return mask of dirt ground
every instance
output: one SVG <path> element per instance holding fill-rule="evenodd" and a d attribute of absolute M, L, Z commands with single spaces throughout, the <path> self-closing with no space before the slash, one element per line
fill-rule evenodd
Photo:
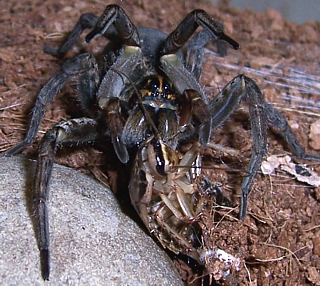
<path fill-rule="evenodd" d="M 320 285 L 320 180 L 317 175 L 320 171 L 319 163 L 294 158 L 279 135 L 270 132 L 268 157 L 274 155 L 256 178 L 249 199 L 248 214 L 244 222 L 237 220 L 241 178 L 250 157 L 251 135 L 246 109 L 243 105 L 227 123 L 212 134 L 211 141 L 240 150 L 241 156 L 233 156 L 219 152 L 206 152 L 203 171 L 215 182 L 219 183 L 227 196 L 232 200 L 235 208 L 207 212 L 208 243 L 216 246 L 241 259 L 241 270 L 232 274 L 240 285 Z M 226 33 L 239 42 L 242 48 L 237 51 L 229 50 L 225 58 L 218 57 L 214 45 L 207 47 L 205 65 L 201 83 L 210 97 L 214 96 L 226 83 L 239 73 L 244 73 L 256 81 L 271 104 L 285 115 L 297 138 L 309 153 L 319 153 L 320 147 L 319 115 L 320 95 L 319 77 L 320 67 L 320 22 L 308 22 L 301 26 L 284 21 L 278 12 L 271 10 L 260 13 L 228 7 L 228 1 L 222 1 L 216 8 L 207 1 L 169 1 L 152 1 L 148 0 L 128 1 L 112 1 L 125 9 L 135 25 L 152 27 L 170 33 L 187 13 L 196 8 L 204 9 L 217 20 L 224 24 Z M 0 151 L 4 151 L 22 140 L 28 126 L 30 112 L 39 89 L 59 68 L 64 60 L 55 58 L 43 52 L 44 46 L 58 47 L 67 33 L 71 30 L 81 14 L 89 12 L 100 15 L 108 3 L 104 1 L 23 0 L 19 1 L 6 1 L 1 4 L 0 23 L 1 34 L 0 43 Z M 64 88 L 47 110 L 37 140 L 23 152 L 35 158 L 37 144 L 43 133 L 60 120 L 82 115 L 72 88 Z M 89 146 L 77 150 L 69 149 L 58 156 L 57 162 L 90 173 L 112 185 L 117 168 L 107 169 L 107 176 L 103 175 L 100 154 Z M 83 39 L 67 54 L 68 58 L 84 50 L 98 54 L 106 42 L 100 39 L 89 45 L 84 43 Z M 272 172 L 267 171 L 272 160 L 278 160 L 280 165 Z M 182 272 L 183 279 L 191 279 L 187 272 Z M 215 212 L 219 212 L 219 222 L 209 218 L 217 217 Z M 283 159 L 285 155 L 291 156 L 292 162 Z"/>

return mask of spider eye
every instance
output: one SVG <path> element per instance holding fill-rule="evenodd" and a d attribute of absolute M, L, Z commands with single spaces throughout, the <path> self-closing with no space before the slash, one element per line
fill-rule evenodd
<path fill-rule="evenodd" d="M 163 91 L 163 97 L 167 98 L 170 97 L 170 96 L 172 93 L 171 87 L 169 83 L 165 83 L 163 86 L 162 93 Z"/>
<path fill-rule="evenodd" d="M 163 78 L 161 76 L 161 80 L 160 82 L 161 84 L 160 89 L 161 87 L 161 92 L 162 96 L 164 99 L 175 100 L 174 92 L 170 83 L 168 80 L 169 79 Z"/>
<path fill-rule="evenodd" d="M 149 89 L 152 96 L 159 96 L 160 84 L 159 80 L 157 77 L 152 79 L 151 80 L 149 84 Z"/>
<path fill-rule="evenodd" d="M 157 76 L 153 76 L 147 78 L 140 83 L 139 89 L 143 91 L 143 95 L 146 96 L 154 97 L 158 97 L 161 92 L 161 82 Z"/>
<path fill-rule="evenodd" d="M 143 104 L 148 105 L 157 109 L 161 108 L 165 108 L 173 110 L 176 110 L 176 95 L 169 80 L 167 78 L 157 75 L 159 76 L 150 76 L 146 78 L 142 81 L 138 87 L 141 93 L 143 100 L 142 99 Z"/>

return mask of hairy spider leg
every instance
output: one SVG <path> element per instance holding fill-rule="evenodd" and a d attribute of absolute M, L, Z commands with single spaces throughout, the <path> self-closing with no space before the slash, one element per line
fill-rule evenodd
<path fill-rule="evenodd" d="M 58 49 L 51 48 L 49 47 L 45 47 L 45 52 L 57 57 L 62 57 L 68 52 L 75 42 L 80 36 L 85 29 L 93 29 L 85 38 L 86 42 L 90 42 L 94 38 L 100 35 L 106 36 L 108 38 L 116 41 L 120 38 L 123 43 L 130 46 L 139 46 L 140 41 L 136 27 L 133 24 L 122 8 L 117 5 L 108 5 L 100 18 L 90 13 L 88 13 L 81 15 L 77 23 L 64 42 Z"/>
<path fill-rule="evenodd" d="M 239 44 L 235 41 L 229 37 L 224 34 L 224 29 L 222 24 L 218 22 L 212 20 L 204 11 L 200 10 L 195 11 L 190 13 L 185 19 L 185 23 L 181 23 L 175 31 L 170 35 L 169 42 L 172 42 L 167 44 L 167 51 L 162 52 L 168 54 L 170 51 L 170 47 L 175 47 L 175 36 L 180 36 L 180 33 L 184 33 L 183 39 L 188 40 L 190 36 L 194 33 L 196 28 L 200 26 L 204 28 L 193 37 L 188 45 L 186 53 L 185 65 L 188 70 L 193 74 L 195 78 L 199 81 L 201 76 L 203 62 L 204 48 L 207 44 L 213 40 L 216 40 L 218 54 L 223 57 L 227 55 L 227 43 L 235 49 L 239 49 Z M 190 22 L 193 24 L 190 26 L 194 28 L 190 29 L 188 26 Z M 185 32 L 187 30 L 190 34 Z"/>
<path fill-rule="evenodd" d="M 195 35 L 191 40 L 187 47 L 185 63 L 186 68 L 193 74 L 195 78 L 199 81 L 202 73 L 204 53 L 204 47 L 210 42 L 214 39 L 214 37 L 211 31 L 207 29 L 203 29 Z M 227 52 L 227 46 L 225 41 L 218 39 L 217 41 L 218 51 L 219 56 L 226 56 Z M 219 24 L 221 23 L 216 23 Z"/>
<path fill-rule="evenodd" d="M 67 38 L 59 48 L 57 49 L 50 47 L 45 46 L 44 51 L 47 53 L 59 58 L 61 58 L 69 51 L 76 41 L 80 36 L 84 30 L 88 28 L 91 29 L 95 26 L 98 21 L 98 17 L 92 14 L 88 13 L 81 15 L 78 21 L 71 32 L 69 34 Z"/>
<path fill-rule="evenodd" d="M 255 175 L 261 165 L 262 160 L 267 150 L 267 136 L 263 133 L 268 131 L 264 121 L 267 117 L 267 123 L 276 129 L 285 140 L 289 146 L 294 155 L 301 158 L 311 160 L 320 160 L 320 156 L 318 155 L 306 153 L 298 141 L 284 116 L 265 101 L 260 89 L 253 80 L 245 76 L 243 76 L 245 83 L 247 95 L 245 99 L 246 104 L 249 105 L 249 114 L 251 122 L 251 126 L 253 137 L 253 153 L 247 169 L 249 175 L 243 179 L 242 186 L 242 192 L 240 208 L 240 219 L 244 219 L 246 215 L 247 205 L 247 197 Z"/>
<path fill-rule="evenodd" d="M 223 30 L 221 29 L 221 25 L 211 19 L 211 17 L 203 10 L 198 9 L 189 13 L 185 18 L 178 26 L 168 37 L 162 49 L 161 56 L 170 54 L 175 53 L 185 44 L 194 33 L 196 29 L 200 26 L 205 29 L 211 32 L 214 38 L 218 39 L 227 43 L 235 49 L 239 49 L 239 44 L 231 38 L 223 33 Z"/>
<path fill-rule="evenodd" d="M 138 33 L 136 28 L 131 21 L 125 12 L 120 6 L 116 5 L 108 5 L 100 18 L 91 32 L 85 38 L 86 42 L 90 42 L 94 38 L 99 35 L 105 35 L 111 25 L 113 25 L 122 41 L 125 45 L 130 46 L 140 46 L 140 41 Z"/>
<path fill-rule="evenodd" d="M 67 121 L 61 122 L 54 126 L 51 130 L 47 131 L 41 141 L 33 187 L 33 203 L 35 223 L 35 228 L 38 245 L 40 252 L 40 256 L 42 276 L 44 280 L 48 280 L 50 273 L 50 256 L 49 247 L 50 243 L 49 238 L 49 225 L 47 205 L 49 194 L 49 186 L 54 160 L 58 145 L 89 143 L 94 141 L 98 137 L 97 128 L 97 123 L 95 120 L 88 118 L 79 118 L 75 119 L 71 119 Z"/>
<path fill-rule="evenodd" d="M 31 144 L 36 136 L 43 118 L 46 108 L 52 101 L 58 92 L 63 88 L 66 83 L 75 78 L 81 79 L 79 89 L 86 87 L 86 92 L 80 92 L 80 101 L 82 101 L 84 106 L 88 111 L 93 110 L 93 106 L 95 101 L 94 95 L 99 82 L 99 75 L 98 66 L 94 57 L 89 54 L 81 54 L 65 62 L 57 73 L 51 77 L 47 83 L 42 87 L 36 98 L 35 105 L 33 109 L 30 124 L 24 140 L 20 143 L 0 155 L 5 156 L 12 156 L 22 151 L 26 147 Z"/>
<path fill-rule="evenodd" d="M 268 124 L 276 128 L 285 139 L 295 155 L 301 158 L 316 160 L 320 160 L 320 156 L 306 153 L 298 142 L 286 120 L 282 115 L 269 104 L 265 100 L 259 88 L 253 80 L 243 75 L 238 75 L 226 85 L 226 86 L 213 100 L 210 104 L 210 111 L 212 118 L 212 131 L 219 127 L 229 118 L 239 105 L 242 100 L 248 105 L 253 140 L 252 153 L 250 161 L 246 171 L 248 175 L 243 178 L 241 189 L 242 188 L 239 218 L 244 221 L 246 215 L 248 195 L 254 179 L 268 148 L 267 142 Z"/>

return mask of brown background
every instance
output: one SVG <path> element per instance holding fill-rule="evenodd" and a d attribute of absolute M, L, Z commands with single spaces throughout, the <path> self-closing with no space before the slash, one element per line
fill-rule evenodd
<path fill-rule="evenodd" d="M 168 33 L 174 29 L 187 13 L 196 8 L 204 9 L 217 20 L 224 23 L 226 32 L 241 44 L 239 52 L 230 50 L 227 58 L 218 58 L 214 52 L 216 47 L 208 45 L 205 68 L 201 82 L 209 96 L 213 96 L 230 80 L 239 73 L 244 73 L 254 79 L 262 89 L 268 101 L 285 114 L 297 137 L 307 150 L 316 153 L 320 151 L 316 135 L 310 132 L 310 125 L 320 117 L 318 100 L 320 96 L 319 78 L 320 64 L 320 23 L 308 22 L 302 26 L 284 21 L 276 11 L 270 9 L 265 13 L 254 13 L 248 10 L 242 11 L 228 7 L 227 1 L 222 1 L 218 7 L 214 7 L 207 1 L 165 1 L 112 1 L 123 7 L 136 25 L 156 28 Z M 257 175 L 249 201 L 249 214 L 244 223 L 237 220 L 237 208 L 218 225 L 208 223 L 208 229 L 213 228 L 211 243 L 245 260 L 247 265 L 236 276 L 240 283 L 248 285 L 312 285 L 320 282 L 320 195 L 319 188 L 314 188 L 299 182 L 283 171 L 278 170 L 270 176 Z M 0 150 L 4 151 L 22 140 L 28 126 L 29 115 L 39 88 L 59 69 L 63 61 L 42 52 L 45 45 L 58 47 L 66 33 L 71 30 L 81 14 L 89 12 L 100 15 L 108 3 L 104 1 L 70 1 L 58 0 L 50 1 L 24 0 L 1 2 L 0 27 L 1 33 L 0 46 Z M 238 112 L 221 128 L 213 134 L 212 141 L 241 150 L 241 158 L 231 158 L 224 154 L 207 154 L 205 164 L 211 167 L 222 161 L 228 162 L 228 167 L 243 169 L 250 155 L 251 136 L 245 108 L 240 107 Z M 65 88 L 48 108 L 39 136 L 59 120 L 80 115 L 73 88 Z M 58 162 L 95 174 L 97 178 L 102 178 L 99 157 L 99 153 L 85 147 L 66 158 L 64 152 L 57 158 Z M 241 180 L 240 173 L 231 173 L 218 169 L 204 169 L 214 181 L 221 183 L 226 193 L 238 204 L 239 187 Z M 106 42 L 103 38 L 87 45 L 80 40 L 67 57 L 84 50 L 98 53 Z M 286 154 L 288 150 L 277 135 L 271 134 L 269 138 L 269 154 Z M 36 143 L 25 151 L 30 156 L 36 156 Z M 301 162 L 319 171 L 319 163 L 305 162 Z M 111 182 L 116 170 L 107 171 Z"/>

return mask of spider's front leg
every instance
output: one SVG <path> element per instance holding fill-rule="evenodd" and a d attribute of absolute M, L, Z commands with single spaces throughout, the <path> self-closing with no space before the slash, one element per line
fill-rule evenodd
<path fill-rule="evenodd" d="M 45 52 L 57 57 L 62 57 L 68 52 L 75 42 L 80 36 L 84 30 L 88 28 L 93 29 L 85 38 L 86 42 L 90 42 L 94 38 L 100 35 L 102 35 L 114 41 L 121 40 L 123 44 L 131 46 L 139 46 L 140 41 L 137 30 L 129 18 L 121 7 L 117 5 L 108 5 L 105 10 L 103 14 L 100 18 L 92 14 L 88 13 L 81 15 L 77 23 L 62 45 L 57 49 L 45 47 Z"/>
<path fill-rule="evenodd" d="M 210 16 L 203 10 L 197 9 L 188 14 L 182 22 L 178 26 L 168 37 L 162 49 L 161 56 L 175 53 L 185 44 L 194 33 L 196 29 L 200 26 L 211 33 L 212 37 L 219 40 L 227 43 L 235 49 L 239 49 L 239 44 L 231 38 L 224 34 L 220 24 L 212 20 Z"/>
<path fill-rule="evenodd" d="M 41 271 L 44 280 L 48 280 L 50 272 L 49 234 L 49 228 L 47 204 L 49 193 L 49 184 L 51 176 L 54 160 L 58 145 L 63 145 L 75 143 L 77 145 L 83 143 L 89 143 L 94 141 L 98 137 L 97 128 L 97 123 L 95 120 L 88 118 L 79 118 L 77 119 L 73 119 L 59 123 L 52 129 L 46 132 L 46 133 L 41 141 L 36 171 L 33 188 L 33 203 L 35 222 L 35 228 L 38 245 L 40 251 Z"/>
<path fill-rule="evenodd" d="M 198 62 L 202 60 L 202 56 L 196 56 L 197 63 L 192 63 L 193 59 L 187 61 L 187 69 L 182 61 L 176 53 L 189 39 L 200 25 L 204 29 L 192 41 L 191 47 L 195 45 L 197 49 L 202 50 L 205 44 L 210 40 L 214 38 L 227 43 L 235 49 L 239 49 L 239 44 L 228 36 L 224 34 L 219 23 L 213 21 L 205 11 L 201 10 L 194 10 L 186 16 L 186 17 L 170 35 L 166 39 L 162 48 L 160 61 L 161 67 L 165 73 L 172 81 L 175 88 L 181 96 L 182 114 L 180 125 L 184 124 L 188 126 L 191 119 L 184 116 L 188 113 L 184 111 L 189 109 L 189 112 L 197 122 L 196 125 L 199 125 L 198 131 L 200 144 L 204 146 L 207 144 L 211 133 L 211 118 L 207 106 L 208 100 L 199 84 L 199 80 L 202 64 Z M 194 132 L 190 130 L 184 133 L 188 136 L 188 132 Z M 196 65 L 198 66 L 195 68 L 191 66 Z"/>
<path fill-rule="evenodd" d="M 186 56 L 186 67 L 194 76 L 198 81 L 200 78 L 202 70 L 203 57 L 204 53 L 203 49 L 208 43 L 214 39 L 217 40 L 217 46 L 219 55 L 224 56 L 227 54 L 227 43 L 235 49 L 239 49 L 239 44 L 224 33 L 222 24 L 211 19 L 209 15 L 204 10 L 194 10 L 193 12 L 189 13 L 176 29 L 176 30 L 171 33 L 167 39 L 162 51 L 162 55 L 168 55 L 175 52 L 182 47 L 193 34 L 199 25 L 204 29 L 196 34 L 188 46 Z"/>
<path fill-rule="evenodd" d="M 131 21 L 127 15 L 121 7 L 117 5 L 108 5 L 105 10 L 101 17 L 100 17 L 92 31 L 85 38 L 86 42 L 90 42 L 94 38 L 100 35 L 108 35 L 110 26 L 113 25 L 118 35 L 124 44 L 130 46 L 140 46 L 140 41 L 139 36 L 136 28 Z"/>

